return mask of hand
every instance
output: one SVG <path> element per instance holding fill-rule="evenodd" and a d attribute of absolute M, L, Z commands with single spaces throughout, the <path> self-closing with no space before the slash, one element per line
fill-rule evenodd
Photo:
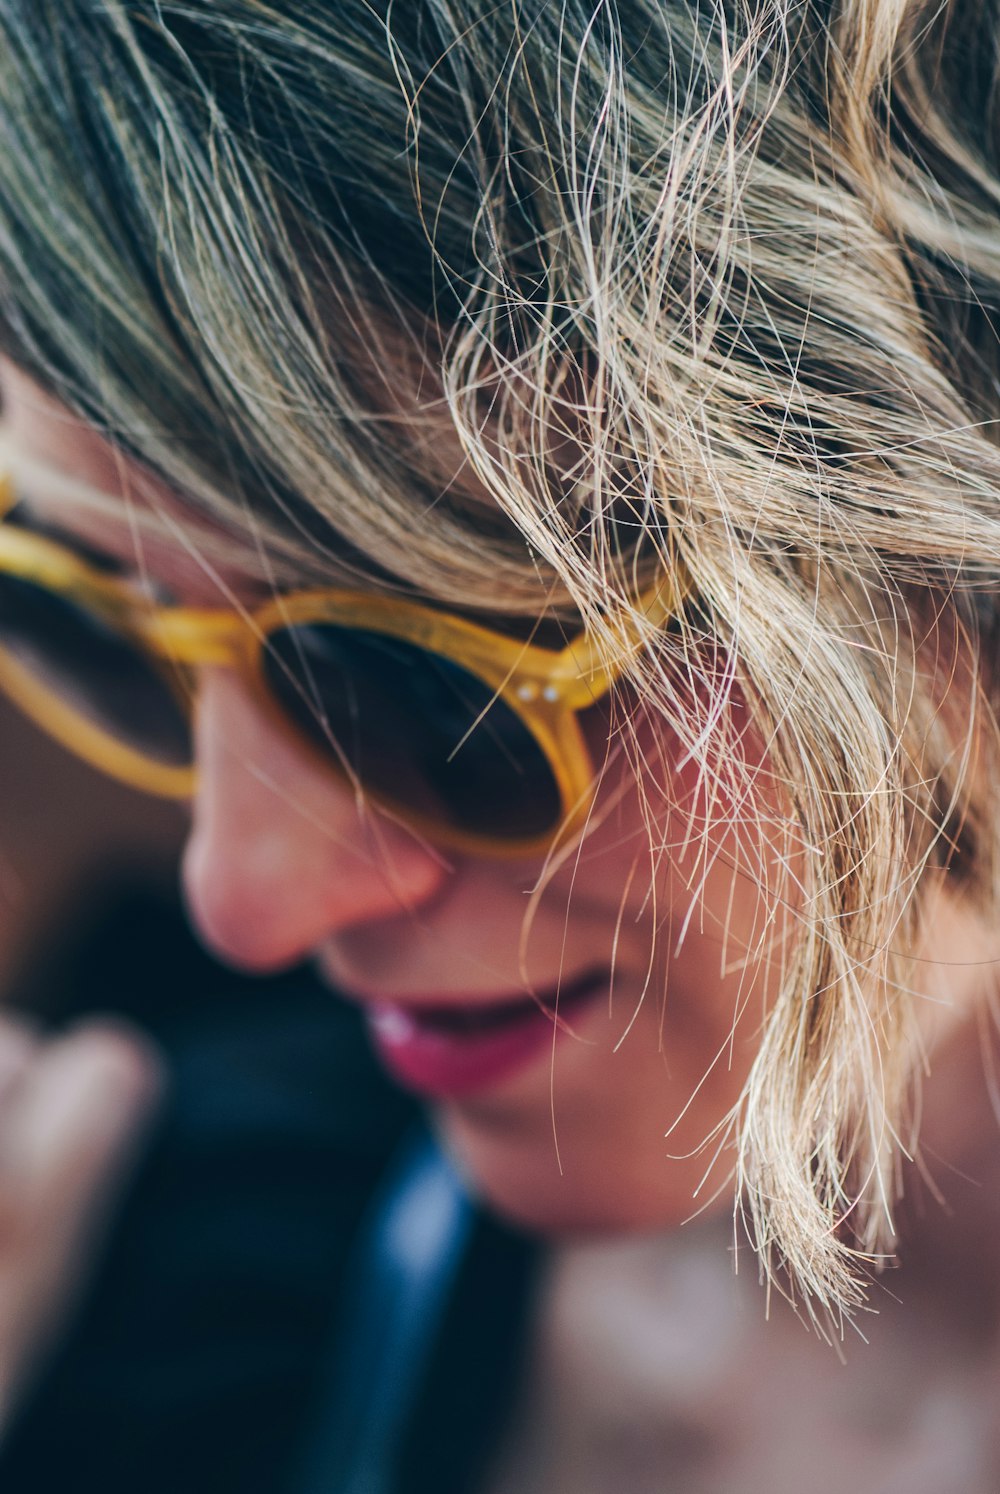
<path fill-rule="evenodd" d="M 106 1021 L 90 1021 L 54 1039 L 40 1038 L 21 1022 L 0 1014 L 0 1434 L 66 1318 L 83 1283 L 141 1135 L 163 1088 L 162 1067 L 150 1045 L 139 1035 Z"/>

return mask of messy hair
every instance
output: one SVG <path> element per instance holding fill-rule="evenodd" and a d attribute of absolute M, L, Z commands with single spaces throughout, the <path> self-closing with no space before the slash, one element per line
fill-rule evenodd
<path fill-rule="evenodd" d="M 995 642 L 1000 561 L 1000 461 L 996 441 L 1000 267 L 996 16 L 982 0 L 930 7 L 919 0 L 559 0 L 211 0 L 0 0 L 0 342 L 19 364 L 220 524 L 255 535 L 276 568 L 409 590 L 453 608 L 584 620 L 700 778 L 700 801 L 752 828 L 767 801 L 786 870 L 766 901 L 793 910 L 796 937 L 767 955 L 767 927 L 745 958 L 781 964 L 753 1067 L 729 1127 L 741 1209 L 765 1267 L 818 1310 L 862 1301 L 864 1265 L 888 1249 L 899 1147 L 907 1148 L 920 1033 L 908 956 L 919 946 L 923 888 L 942 879 L 996 917 Z M 635 600 L 657 575 L 673 578 L 686 597 L 670 627 L 649 628 Z M 442 420 L 458 433 L 471 482 L 442 483 L 432 434 Z M 651 868 L 674 853 L 650 804 Z M 765 754 L 747 753 L 735 703 L 747 706 Z M 687 860 L 694 893 L 711 850 Z"/>

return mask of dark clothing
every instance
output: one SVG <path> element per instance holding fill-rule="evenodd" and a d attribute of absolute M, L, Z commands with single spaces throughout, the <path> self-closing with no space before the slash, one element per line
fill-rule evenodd
<path fill-rule="evenodd" d="M 345 1280 L 344 1311 L 334 1340 L 330 1374 L 317 1399 L 317 1424 L 288 1494 L 459 1494 L 477 1489 L 507 1415 L 518 1366 L 525 1318 L 530 1301 L 533 1253 L 528 1243 L 473 1208 L 455 1171 L 429 1135 L 419 1132 L 402 1150 L 362 1226 Z"/>
<path fill-rule="evenodd" d="M 0 1490 L 8 1494 L 290 1494 L 323 1440 L 348 1308 L 357 1298 L 357 1241 L 364 1217 L 385 1207 L 385 1170 L 420 1120 L 415 1105 L 387 1083 L 370 1055 L 358 1016 L 304 970 L 266 981 L 241 977 L 218 967 L 197 947 L 174 908 L 139 898 L 121 904 L 85 942 L 47 1008 L 62 1021 L 91 1010 L 124 1012 L 154 1034 L 166 1054 L 173 1081 L 159 1126 L 85 1300 L 48 1372 L 0 1451 Z M 440 1335 L 429 1323 L 426 1371 L 410 1389 L 392 1472 L 394 1494 L 446 1494 L 474 1488 L 476 1464 L 490 1438 L 501 1385 L 508 1383 L 532 1253 L 523 1240 L 479 1216 L 472 1216 L 468 1237 L 449 1274 Z M 344 1280 L 353 1251 L 356 1264 L 345 1297 Z"/>

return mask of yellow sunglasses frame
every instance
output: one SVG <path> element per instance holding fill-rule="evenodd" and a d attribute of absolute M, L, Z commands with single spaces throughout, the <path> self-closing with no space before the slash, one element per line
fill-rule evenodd
<path fill-rule="evenodd" d="M 279 595 L 247 615 L 228 609 L 156 606 L 137 596 L 134 584 L 103 572 L 55 540 L 0 522 L 0 571 L 60 595 L 96 615 L 162 667 L 165 681 L 189 716 L 195 692 L 192 670 L 208 665 L 237 669 L 262 705 L 304 749 L 343 782 L 351 778 L 294 724 L 267 686 L 261 661 L 270 634 L 294 624 L 332 623 L 408 642 L 461 666 L 490 689 L 516 715 L 545 754 L 560 796 L 562 819 L 542 835 L 513 842 L 475 834 L 422 815 L 378 792 L 371 800 L 436 843 L 478 854 L 501 856 L 533 854 L 550 846 L 557 832 L 570 833 L 581 825 L 592 801 L 594 764 L 577 717 L 611 691 L 621 671 L 608 671 L 585 631 L 557 651 L 514 639 L 469 620 L 413 601 L 338 589 L 315 589 Z M 108 734 L 0 646 L 0 687 L 29 717 L 60 744 L 101 771 L 137 789 L 163 797 L 185 799 L 195 792 L 196 770 L 161 764 Z M 641 598 L 645 622 L 657 627 L 674 615 L 686 589 L 664 576 L 655 591 Z M 11 506 L 9 484 L 0 483 L 0 517 Z"/>

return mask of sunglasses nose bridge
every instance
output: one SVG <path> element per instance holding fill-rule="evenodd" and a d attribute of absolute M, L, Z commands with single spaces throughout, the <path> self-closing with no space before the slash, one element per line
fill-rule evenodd
<path fill-rule="evenodd" d="M 159 610 L 140 620 L 139 625 L 143 640 L 154 652 L 167 658 L 173 663 L 196 667 L 238 667 L 248 662 L 255 637 L 252 625 L 237 614 L 216 609 L 173 608 Z"/>

